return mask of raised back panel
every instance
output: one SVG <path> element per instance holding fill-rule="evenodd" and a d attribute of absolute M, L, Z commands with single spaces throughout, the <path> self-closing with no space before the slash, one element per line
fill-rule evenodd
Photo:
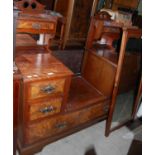
<path fill-rule="evenodd" d="M 39 3 L 35 0 L 21 0 L 23 1 L 14 2 L 15 6 L 20 10 L 24 12 L 33 12 L 34 13 L 39 12 L 43 12 L 45 7 L 45 6 Z"/>

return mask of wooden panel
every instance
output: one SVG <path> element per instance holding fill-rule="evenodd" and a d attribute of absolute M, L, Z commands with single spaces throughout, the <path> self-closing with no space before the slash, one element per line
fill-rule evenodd
<path fill-rule="evenodd" d="M 78 39 L 82 38 L 86 38 L 87 37 L 87 33 L 89 28 L 90 19 L 91 11 L 93 5 L 93 1 L 95 0 L 86 0 L 88 1 L 82 0 L 75 0 L 73 13 L 72 18 L 70 32 L 69 37 L 70 39 L 74 38 Z"/>
<path fill-rule="evenodd" d="M 68 9 L 69 3 L 70 0 L 64 0 L 66 1 L 62 0 L 56 0 L 54 10 L 60 13 L 65 17 L 67 16 Z"/>
<path fill-rule="evenodd" d="M 28 88 L 27 92 L 28 90 L 28 99 L 34 99 L 44 97 L 50 96 L 56 93 L 60 93 L 62 94 L 64 90 L 65 79 L 57 79 L 55 80 L 50 80 L 38 82 L 33 82 L 29 84 Z"/>
<path fill-rule="evenodd" d="M 94 54 L 92 53 L 94 52 L 88 52 L 88 56 L 87 57 L 85 66 L 83 71 L 83 75 L 86 80 L 87 80 L 101 92 L 107 96 L 111 96 L 112 90 L 113 90 L 113 86 L 116 70 L 116 66 L 112 63 L 111 62 L 106 60 L 107 59 L 102 59 L 98 56 Z"/>
<path fill-rule="evenodd" d="M 140 0 L 114 0 L 112 8 L 115 9 L 117 9 L 119 7 L 123 7 L 136 9 L 138 7 L 139 1 Z"/>
<path fill-rule="evenodd" d="M 29 117 L 30 121 L 35 120 L 41 118 L 42 118 L 53 115 L 54 114 L 59 113 L 61 108 L 62 98 L 50 98 L 52 99 L 41 100 L 41 101 L 34 104 L 33 102 L 33 104 L 29 103 L 30 104 Z"/>
<path fill-rule="evenodd" d="M 108 112 L 104 112 L 103 107 L 103 103 L 99 103 L 94 106 L 87 109 L 81 110 L 82 111 L 77 111 L 73 113 L 63 115 L 56 117 L 50 118 L 52 119 L 47 119 L 38 123 L 33 124 L 27 127 L 26 132 L 26 143 L 29 144 L 50 136 L 58 134 L 62 132 L 64 132 L 76 126 L 94 119 L 103 115 L 107 113 Z"/>
<path fill-rule="evenodd" d="M 88 52 L 88 57 L 87 55 L 85 66 L 83 71 L 83 75 L 86 80 L 87 80 L 100 91 L 104 94 L 108 96 L 110 96 L 112 92 L 113 88 L 114 81 L 116 70 L 116 66 L 114 62 L 115 62 L 116 56 L 108 55 L 103 55 L 106 56 L 106 59 L 104 59 L 100 56 L 98 56 L 94 53 L 92 52 Z M 119 93 L 125 92 L 129 90 L 134 87 L 139 76 L 140 69 L 141 59 L 140 53 L 135 53 L 131 52 L 133 53 L 127 53 L 125 54 L 125 58 L 123 66 L 122 71 L 120 82 Z"/>

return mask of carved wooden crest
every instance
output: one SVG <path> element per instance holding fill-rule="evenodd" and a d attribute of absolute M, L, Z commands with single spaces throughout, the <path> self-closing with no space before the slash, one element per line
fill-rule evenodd
<path fill-rule="evenodd" d="M 16 8 L 24 12 L 34 12 L 32 13 L 43 12 L 45 7 L 45 6 L 41 4 L 35 0 L 20 0 L 22 1 L 15 2 L 15 7 L 18 7 Z"/>

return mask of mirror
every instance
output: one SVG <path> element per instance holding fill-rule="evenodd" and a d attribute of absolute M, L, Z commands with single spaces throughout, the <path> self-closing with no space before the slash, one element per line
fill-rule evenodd
<path fill-rule="evenodd" d="M 123 31 L 123 36 L 121 45 L 121 49 L 119 55 L 118 65 L 115 80 L 114 88 L 112 98 L 111 106 L 107 122 L 106 133 L 107 137 L 108 136 L 110 132 L 116 129 L 117 129 L 126 123 L 133 119 L 133 113 L 135 113 L 136 106 L 138 106 L 139 99 L 137 99 L 138 95 L 140 99 L 139 89 L 141 77 L 141 71 L 142 51 L 142 40 L 140 36 L 140 34 L 137 29 L 134 33 L 134 31 Z M 136 38 L 131 37 L 132 35 L 137 37 Z"/>

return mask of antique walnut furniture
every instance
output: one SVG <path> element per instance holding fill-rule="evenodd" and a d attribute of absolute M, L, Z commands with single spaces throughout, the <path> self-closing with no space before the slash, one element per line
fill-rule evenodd
<path fill-rule="evenodd" d="M 19 96 L 18 109 L 19 109 L 18 114 L 17 130 L 18 134 L 17 138 L 18 144 L 18 150 L 21 155 L 28 155 L 33 154 L 41 150 L 45 145 L 55 141 L 91 125 L 101 120 L 108 118 L 108 115 L 114 84 L 118 69 L 117 61 L 121 60 L 112 45 L 113 39 L 117 38 L 121 38 L 120 30 L 124 26 L 110 20 L 110 16 L 107 14 L 103 14 L 103 16 L 97 16 L 92 19 L 91 25 L 94 25 L 94 22 L 103 21 L 98 23 L 101 31 L 97 33 L 93 30 L 94 26 L 90 27 L 89 33 L 86 46 L 86 54 L 84 59 L 84 63 L 81 76 L 76 76 L 61 62 L 51 54 L 52 52 L 45 46 L 36 45 L 33 39 L 31 37 L 32 43 L 29 39 L 29 36 L 24 35 L 30 42 L 25 44 L 18 38 L 22 37 L 18 34 L 15 63 L 18 69 L 18 73 L 21 79 L 18 86 L 15 90 L 15 94 Z M 40 33 L 50 34 L 54 36 L 56 31 L 57 18 L 48 14 L 40 7 L 35 13 L 32 9 L 25 11 L 23 8 L 23 12 L 19 15 L 17 27 L 17 32 L 41 34 Z M 98 40 L 101 36 L 106 38 L 108 41 L 106 46 L 99 46 L 103 52 L 97 54 L 98 46 Z M 107 33 L 102 33 L 102 26 L 108 26 L 110 21 L 110 30 L 105 29 Z M 35 0 L 31 0 L 30 4 L 34 3 L 38 4 Z M 128 87 L 124 86 L 122 89 L 123 92 Z M 47 23 L 46 17 L 51 20 Z M 121 48 L 125 45 L 122 41 Z M 134 61 L 138 61 L 138 57 L 136 57 Z M 29 1 L 23 0 L 24 3 Z M 111 30 L 111 26 L 116 28 L 112 29 Z M 89 69 L 88 65 L 90 66 L 91 70 Z M 14 82 L 15 80 L 15 73 L 14 75 Z M 42 15 L 43 19 L 39 16 Z M 95 37 L 95 44 L 94 41 L 94 35 Z M 136 76 L 135 72 L 134 76 Z"/>
<path fill-rule="evenodd" d="M 80 46 L 84 44 L 87 38 L 87 35 L 90 23 L 90 19 L 96 12 L 97 7 L 99 0 L 64 0 L 55 0 L 54 5 L 54 11 L 61 13 L 66 19 L 66 21 L 64 33 L 63 44 L 62 48 L 64 49 L 67 46 Z"/>
<path fill-rule="evenodd" d="M 48 16 L 51 20 L 47 24 L 46 17 L 46 13 L 43 20 L 39 16 L 44 14 L 40 10 L 35 13 L 31 10 L 25 11 L 22 7 L 23 11 L 19 15 L 17 22 L 16 56 L 15 61 L 17 67 L 20 73 L 21 78 L 20 85 L 19 99 L 18 110 L 19 108 L 18 117 L 18 147 L 20 154 L 32 154 L 39 151 L 44 145 L 70 134 L 94 123 L 102 119 L 107 117 L 107 115 L 109 104 L 109 100 L 106 96 L 102 94 L 88 82 L 82 77 L 72 77 L 73 73 L 58 60 L 53 56 L 49 53 L 49 49 L 43 46 L 39 46 L 35 44 L 35 41 L 26 34 L 18 34 L 21 33 L 30 33 L 34 34 L 47 33 L 51 33 L 54 35 L 55 31 L 56 19 Z M 27 43 L 24 43 L 24 40 L 27 40 Z M 50 31 L 52 27 L 54 30 Z M 15 93 L 19 93 L 16 90 Z M 39 18 L 37 21 L 37 17 Z M 48 25 L 46 28 L 46 24 Z M 14 76 L 15 79 L 15 73 Z"/>

